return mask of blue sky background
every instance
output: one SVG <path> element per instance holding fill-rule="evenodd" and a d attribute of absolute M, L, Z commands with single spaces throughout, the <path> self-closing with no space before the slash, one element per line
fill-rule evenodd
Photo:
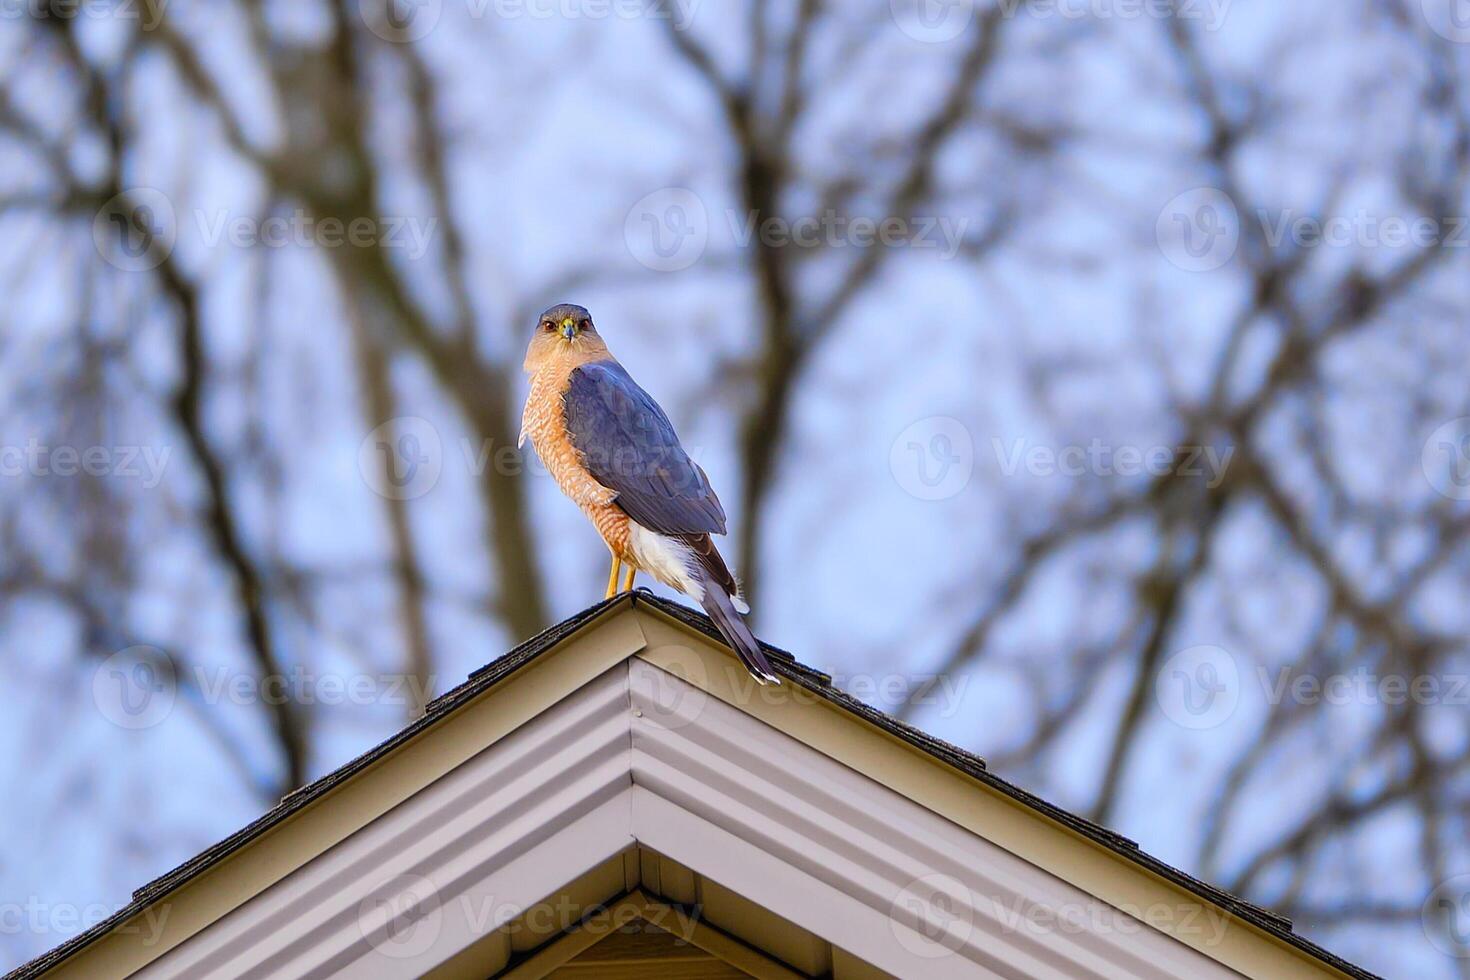
<path fill-rule="evenodd" d="M 548 626 L 601 597 L 606 549 L 534 461 L 511 453 L 525 389 L 519 363 L 538 311 L 561 300 L 587 305 L 614 352 L 665 408 L 721 495 L 735 532 L 724 552 L 755 585 L 757 632 L 871 701 L 984 755 L 1008 779 L 1133 837 L 1155 855 L 1292 916 L 1306 935 L 1382 974 L 1457 978 L 1470 960 L 1466 618 L 1470 408 L 1466 395 L 1470 16 L 1462 0 L 914 3 L 625 4 L 395 0 L 396 31 L 376 4 L 174 0 L 164 5 L 17 6 L 0 16 L 0 648 L 11 694 L 1 761 L 0 954 L 12 966 L 58 943 L 143 883 L 246 823 L 291 788 L 278 714 L 259 693 L 265 670 L 240 597 L 242 568 L 261 583 L 263 627 L 302 737 L 301 773 L 319 776 L 401 727 L 413 709 L 405 679 L 442 691 L 524 638 L 533 592 Z M 508 481 L 519 485 L 531 578 L 512 580 L 491 506 Z M 800 352 L 778 428 L 757 421 L 782 342 Z M 180 406 L 190 328 L 203 346 L 197 412 Z M 746 506 L 754 446 L 772 456 L 757 513 Z M 753 171 L 777 187 L 764 209 L 750 196 Z M 228 514 L 235 554 L 222 547 L 215 503 Z M 367 240 L 341 243 L 354 216 Z"/>

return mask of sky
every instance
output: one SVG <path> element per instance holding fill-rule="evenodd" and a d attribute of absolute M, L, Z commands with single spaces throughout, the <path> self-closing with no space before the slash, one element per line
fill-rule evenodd
<path fill-rule="evenodd" d="M 1 658 L 15 693 L 3 730 L 0 949 L 10 965 L 48 949 L 140 885 L 258 816 L 282 791 L 282 752 L 239 600 L 238 575 L 208 517 L 213 491 L 174 397 L 187 377 L 168 269 L 197 297 L 205 366 L 198 426 L 219 466 L 242 554 L 266 585 L 265 621 L 307 732 L 306 776 L 326 773 L 405 723 L 404 679 L 441 692 L 519 641 L 484 496 L 495 480 L 519 484 L 547 626 L 600 599 L 606 550 L 532 457 L 511 452 L 525 386 L 519 364 L 538 311 L 560 301 L 585 304 L 623 364 L 663 405 L 730 512 L 732 563 L 755 527 L 756 631 L 874 702 L 978 753 L 1025 788 L 1112 825 L 1167 861 L 1294 914 L 1307 934 L 1372 970 L 1459 977 L 1470 950 L 1422 913 L 1440 895 L 1467 896 L 1464 586 L 1467 312 L 1463 75 L 1470 41 L 1453 2 L 1183 2 L 1183 48 L 1160 4 L 1091 0 L 827 4 L 793 45 L 794 5 L 771 3 L 757 46 L 746 6 L 679 0 L 663 16 L 591 0 L 429 0 L 395 8 L 396 31 L 377 5 L 171 1 L 156 24 L 128 5 L 93 4 L 63 21 L 126 137 L 114 156 L 65 47 L 29 6 L 0 11 L 0 273 L 6 284 L 0 331 Z M 774 329 L 808 344 L 779 430 L 755 432 L 777 449 L 759 512 L 745 508 L 750 432 Z M 441 344 L 467 309 L 473 381 L 456 388 L 396 313 L 388 279 Z M 431 677 L 406 677 L 414 620 L 405 613 L 403 567 L 414 568 Z M 781 185 L 773 209 L 754 210 L 746 181 L 754 147 Z M 945 129 L 945 104 L 987 30 L 998 38 Z M 370 172 L 369 245 L 344 244 L 350 210 Z M 508 428 L 493 439 L 464 409 L 481 395 L 503 408 Z M 160 250 L 127 250 L 118 210 L 157 230 Z M 789 291 L 792 315 L 780 321 L 762 287 L 767 259 Z M 889 207 L 913 160 L 925 163 L 921 192 L 898 213 Z M 871 255 L 880 257 L 827 323 L 816 318 Z M 366 364 L 380 354 L 392 411 L 378 412 Z M 751 133 L 731 124 L 730 93 L 753 105 Z M 1396 704 L 1384 677 L 1434 688 Z M 353 70 L 341 73 L 338 25 L 350 34 Z M 779 120 L 789 90 L 800 109 L 784 139 Z M 679 46 L 707 52 L 713 80 Z M 937 674 L 934 697 L 902 703 Z"/>

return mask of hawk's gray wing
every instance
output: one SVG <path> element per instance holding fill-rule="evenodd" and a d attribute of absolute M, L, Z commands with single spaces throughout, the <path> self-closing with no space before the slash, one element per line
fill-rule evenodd
<path fill-rule="evenodd" d="M 586 364 L 573 371 L 563 400 L 568 436 L 590 474 L 603 485 L 617 492 L 616 504 L 641 526 L 665 534 L 726 533 L 726 516 L 702 469 L 686 455 L 668 418 L 654 400 L 614 361 Z"/>

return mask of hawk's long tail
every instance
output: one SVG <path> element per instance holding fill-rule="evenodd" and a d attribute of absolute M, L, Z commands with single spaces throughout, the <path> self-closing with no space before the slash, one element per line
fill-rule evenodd
<path fill-rule="evenodd" d="M 715 580 L 701 567 L 695 570 L 703 586 L 703 596 L 701 604 L 726 641 L 755 679 L 762 684 L 781 684 L 780 679 L 774 672 L 759 643 L 721 584 Z"/>

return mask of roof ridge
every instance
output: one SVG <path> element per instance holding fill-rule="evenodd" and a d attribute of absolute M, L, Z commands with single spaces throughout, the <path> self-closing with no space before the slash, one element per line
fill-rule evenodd
<path fill-rule="evenodd" d="M 533 660 L 540 657 L 623 601 L 633 609 L 641 602 L 724 645 L 714 624 L 699 612 L 642 588 L 602 601 L 541 632 L 469 674 L 464 681 L 427 703 L 425 713 L 381 742 L 315 780 L 290 791 L 260 817 L 132 892 L 132 902 L 107 918 L 3 976 L 0 980 L 21 980 L 36 977 L 143 910 L 146 905 L 213 866 L 393 750 Z M 1379 978 L 1293 932 L 1291 920 L 1181 871 L 1140 849 L 1136 842 L 1101 825 L 1056 806 L 995 775 L 977 755 L 874 708 L 833 685 L 831 675 L 802 664 L 787 651 L 761 643 L 777 670 L 795 683 L 1023 805 L 1252 924 L 1280 940 L 1350 976 L 1370 980 Z"/>

